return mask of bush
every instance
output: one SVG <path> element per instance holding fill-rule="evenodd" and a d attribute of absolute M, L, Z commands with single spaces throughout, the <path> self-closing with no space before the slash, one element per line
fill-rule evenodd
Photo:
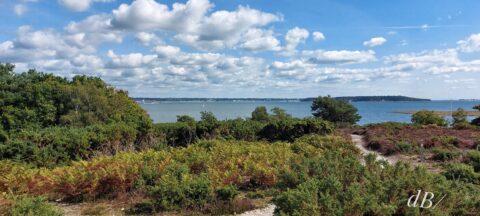
<path fill-rule="evenodd" d="M 273 202 L 277 207 L 275 210 L 275 214 L 282 215 L 299 215 L 297 216 L 306 215 L 320 215 L 320 210 L 318 207 L 317 199 L 318 183 L 314 180 L 312 181 L 308 181 L 300 185 L 297 189 L 291 190 L 290 189 L 274 198 Z"/>
<path fill-rule="evenodd" d="M 463 182 L 474 183 L 478 183 L 479 179 L 479 175 L 474 172 L 474 168 L 472 166 L 464 164 L 454 163 L 453 164 L 449 164 L 443 174 L 447 179 L 465 181 Z"/>
<path fill-rule="evenodd" d="M 468 124 L 467 118 L 467 114 L 463 108 L 459 108 L 454 112 L 452 114 L 452 118 L 453 120 L 452 125 L 455 126 L 459 126 L 463 125 Z"/>
<path fill-rule="evenodd" d="M 216 195 L 217 199 L 222 200 L 220 201 L 230 202 L 239 194 L 238 190 L 235 186 L 230 185 L 216 189 Z"/>
<path fill-rule="evenodd" d="M 480 151 L 476 150 L 469 150 L 467 154 L 467 163 L 474 167 L 475 172 L 480 172 Z"/>
<path fill-rule="evenodd" d="M 400 152 L 406 154 L 412 153 L 415 149 L 415 147 L 411 144 L 407 142 L 397 142 L 395 146 L 395 150 L 396 152 Z"/>
<path fill-rule="evenodd" d="M 202 208 L 208 201 L 212 199 L 212 186 L 209 178 L 204 174 L 197 176 L 189 175 L 188 168 L 184 165 L 174 163 L 167 167 L 166 171 L 159 180 L 155 186 L 151 187 L 149 194 L 156 208 L 160 210 L 175 210 L 187 207 L 188 208 Z"/>
<path fill-rule="evenodd" d="M 261 107 L 256 107 L 254 111 L 251 114 L 251 118 L 254 122 L 255 121 L 265 122 L 269 120 L 269 115 L 265 106 L 259 106 Z"/>
<path fill-rule="evenodd" d="M 354 106 L 345 101 L 335 99 L 328 96 L 326 97 L 319 97 L 314 100 L 311 106 L 311 109 L 315 117 L 318 117 L 331 122 L 338 123 L 343 123 L 354 124 L 358 122 L 361 118 L 361 116 L 357 114 L 358 110 Z"/>
<path fill-rule="evenodd" d="M 48 203 L 46 199 L 41 197 L 32 197 L 34 198 L 22 196 L 14 198 L 14 203 L 9 211 L 9 215 L 14 216 L 59 216 L 63 215 L 63 213 Z"/>
<path fill-rule="evenodd" d="M 453 150 L 443 149 L 437 148 L 433 150 L 433 152 L 434 154 L 432 158 L 433 160 L 442 161 L 448 161 L 452 160 L 456 158 L 460 155 L 460 152 Z"/>
<path fill-rule="evenodd" d="M 275 120 L 271 122 L 261 129 L 258 134 L 259 138 L 265 139 L 269 141 L 275 141 L 279 140 L 284 141 L 292 141 L 304 135 L 309 134 L 320 134 L 324 135 L 332 133 L 334 130 L 334 126 L 329 122 L 319 119 L 312 118 L 296 119 L 290 118 L 292 119 Z"/>
<path fill-rule="evenodd" d="M 430 124 L 441 126 L 446 126 L 447 124 L 446 120 L 440 116 L 436 114 L 435 113 L 434 111 L 422 110 L 421 110 L 412 115 L 411 121 L 413 122 L 411 123 L 422 125 L 432 125 Z"/>

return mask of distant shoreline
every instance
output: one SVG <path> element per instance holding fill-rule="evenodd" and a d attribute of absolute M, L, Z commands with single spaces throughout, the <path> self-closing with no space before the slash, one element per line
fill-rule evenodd
<path fill-rule="evenodd" d="M 414 114 L 420 110 L 404 110 L 402 111 L 395 111 L 392 113 L 407 114 Z M 452 115 L 452 111 L 434 111 L 435 114 L 443 116 L 448 116 Z M 465 111 L 466 115 L 469 116 L 480 116 L 480 111 Z M 453 112 L 455 112 L 454 110 Z"/>
<path fill-rule="evenodd" d="M 139 97 L 131 98 L 139 102 L 146 102 L 220 102 L 218 101 L 235 102 L 239 101 L 243 102 L 252 101 L 266 102 L 270 101 L 281 102 L 309 102 L 314 100 L 314 97 L 302 98 L 153 98 Z M 417 98 L 402 96 L 351 96 L 347 97 L 335 97 L 336 99 L 341 100 L 352 102 L 370 102 L 393 101 L 432 101 L 429 99 L 425 99 Z"/>

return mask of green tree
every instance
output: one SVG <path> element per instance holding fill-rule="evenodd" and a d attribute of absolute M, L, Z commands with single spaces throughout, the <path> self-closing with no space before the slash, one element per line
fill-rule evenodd
<path fill-rule="evenodd" d="M 467 114 L 463 108 L 459 108 L 454 112 L 452 114 L 452 118 L 453 120 L 452 125 L 456 126 L 457 125 L 461 125 L 468 124 L 467 118 Z"/>
<path fill-rule="evenodd" d="M 361 118 L 356 107 L 349 103 L 345 101 L 341 100 L 337 100 L 329 96 L 324 97 L 320 96 L 313 101 L 311 108 L 313 115 L 320 118 L 336 123 L 343 123 L 354 124 L 358 122 Z"/>
<path fill-rule="evenodd" d="M 431 125 L 446 126 L 447 124 L 446 120 L 442 117 L 439 115 L 438 115 L 433 111 L 426 110 L 422 110 L 413 114 L 411 118 L 412 123 L 422 125 Z"/>
<path fill-rule="evenodd" d="M 265 122 L 269 120 L 269 115 L 265 106 L 258 106 L 260 107 L 256 107 L 254 111 L 251 114 L 251 119 L 255 121 Z"/>
<path fill-rule="evenodd" d="M 473 119 L 471 123 L 472 124 L 478 126 L 480 126 L 480 117 Z M 480 111 L 480 105 L 477 105 L 472 108 L 479 111 Z"/>
<path fill-rule="evenodd" d="M 219 122 L 212 112 L 205 111 L 201 111 L 201 121 L 199 121 L 197 127 L 198 135 L 199 137 L 208 138 L 213 138 L 215 130 L 220 126 Z"/>
<path fill-rule="evenodd" d="M 271 109 L 271 112 L 274 113 L 270 116 L 274 119 L 279 120 L 285 120 L 291 118 L 291 115 L 287 113 L 284 109 L 277 107 L 275 107 Z"/>

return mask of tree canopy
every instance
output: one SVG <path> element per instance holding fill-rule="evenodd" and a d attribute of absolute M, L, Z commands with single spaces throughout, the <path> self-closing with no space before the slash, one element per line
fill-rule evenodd
<path fill-rule="evenodd" d="M 311 108 L 313 115 L 320 118 L 336 123 L 343 123 L 354 124 L 358 122 L 361 118 L 356 107 L 349 103 L 345 101 L 341 100 L 337 100 L 329 96 L 324 97 L 320 96 L 313 101 Z"/>
<path fill-rule="evenodd" d="M 152 122 L 146 112 L 134 101 L 129 98 L 126 91 L 118 90 L 108 85 L 98 77 L 76 76 L 71 80 L 61 77 L 32 70 L 17 74 L 13 72 L 14 66 L 10 64 L 0 64 L 0 159 L 17 159 L 28 158 L 32 161 L 36 160 L 43 155 L 51 155 L 50 163 L 64 162 L 72 159 L 89 157 L 94 151 L 109 152 L 134 148 L 136 144 L 140 143 L 152 126 Z"/>

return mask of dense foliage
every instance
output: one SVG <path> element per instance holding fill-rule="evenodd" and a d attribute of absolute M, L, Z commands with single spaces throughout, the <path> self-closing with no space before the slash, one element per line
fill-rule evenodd
<path fill-rule="evenodd" d="M 476 183 L 479 176 L 462 167 L 455 167 L 445 175 L 433 174 L 421 168 L 414 169 L 403 163 L 392 166 L 382 162 L 375 162 L 372 157 L 367 157 L 365 166 L 361 164 L 358 150 L 349 142 L 339 137 L 331 136 L 309 135 L 297 139 L 292 143 L 276 143 L 214 140 L 202 141 L 184 148 L 173 148 L 157 151 L 121 153 L 114 156 L 98 157 L 90 161 L 76 162 L 69 166 L 47 169 L 33 168 L 22 164 L 5 161 L 0 162 L 0 172 L 5 173 L 0 178 L 0 190 L 18 194 L 43 195 L 49 198 L 76 201 L 119 197 L 129 194 L 143 194 L 144 199 L 132 206 L 132 211 L 147 213 L 163 211 L 182 211 L 186 209 L 207 214 L 230 214 L 248 209 L 244 204 L 252 201 L 236 195 L 242 193 L 273 196 L 277 214 L 296 215 L 366 215 L 417 214 L 421 211 L 432 214 L 465 214 L 479 211 L 480 197 L 474 195 L 480 193 L 480 189 Z M 408 208 L 405 200 L 419 189 L 447 195 L 444 201 L 435 209 Z"/>
<path fill-rule="evenodd" d="M 479 126 L 480 126 L 480 117 L 476 117 L 478 118 L 473 119 L 471 123 L 474 125 Z M 480 105 L 477 105 L 472 108 L 479 111 L 480 111 Z"/>
<path fill-rule="evenodd" d="M 76 76 L 71 80 L 33 70 L 19 74 L 13 73 L 13 65 L 0 63 L 0 159 L 10 159 L 27 162 L 43 166 L 50 166 L 65 163 L 71 160 L 91 158 L 95 153 L 114 153 L 122 150 L 139 148 L 145 142 L 152 123 L 145 111 L 137 104 L 128 97 L 127 93 L 109 86 L 99 78 L 83 76 Z"/>
<path fill-rule="evenodd" d="M 438 115 L 433 111 L 426 110 L 422 110 L 413 114 L 411 118 L 412 123 L 422 125 L 432 125 L 445 126 L 447 125 L 447 121 L 445 119 Z"/>
<path fill-rule="evenodd" d="M 195 121 L 191 116 L 178 116 L 176 123 L 160 123 L 155 125 L 155 137 L 157 137 L 159 143 L 164 143 L 170 146 L 186 146 L 202 139 L 207 139 L 242 140 L 250 141 L 261 140 L 267 140 L 271 142 L 278 141 L 292 141 L 297 138 L 307 134 L 331 134 L 334 130 L 334 126 L 329 122 L 321 119 L 310 117 L 301 119 L 292 117 L 283 110 L 276 107 L 271 110 L 272 114 L 267 113 L 265 107 L 258 107 L 252 113 L 252 119 L 244 119 L 240 118 L 229 120 L 219 121 L 211 112 L 202 112 L 200 121 Z"/>
<path fill-rule="evenodd" d="M 340 123 L 355 124 L 360 120 L 361 116 L 357 113 L 358 111 L 356 107 L 347 102 L 342 100 L 338 100 L 329 96 L 324 97 L 319 97 L 314 100 L 311 107 L 314 116 L 319 117 L 328 121 L 336 123 Z"/>

